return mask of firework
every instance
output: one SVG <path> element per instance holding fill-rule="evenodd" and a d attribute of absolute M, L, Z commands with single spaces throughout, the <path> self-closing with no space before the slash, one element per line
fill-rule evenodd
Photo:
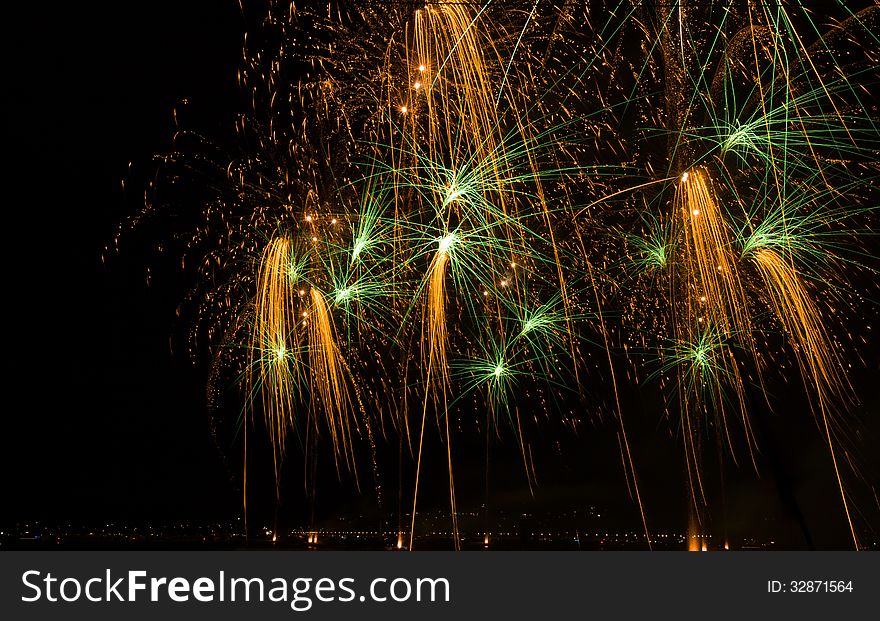
<path fill-rule="evenodd" d="M 243 153 L 225 160 L 183 131 L 172 159 L 214 181 L 190 251 L 201 257 L 201 280 L 213 286 L 195 290 L 201 333 L 216 347 L 239 347 L 242 382 L 247 408 L 245 429 L 261 417 L 269 435 L 278 480 L 291 429 L 304 438 L 309 460 L 326 434 L 340 471 L 358 472 L 357 445 L 394 433 L 415 457 L 409 547 L 413 547 L 423 450 L 434 422 L 446 456 L 453 537 L 458 547 L 454 435 L 462 418 L 485 419 L 481 433 L 515 438 L 529 485 L 535 484 L 528 434 L 542 432 L 542 420 L 561 416 L 551 404 L 595 391 L 598 376 L 610 378 L 609 408 L 621 440 L 621 460 L 650 545 L 649 508 L 643 504 L 618 392 L 656 381 L 669 397 L 664 412 L 681 432 L 691 500 L 692 531 L 699 531 L 707 495 L 702 474 L 706 441 L 737 461 L 744 450 L 756 469 L 759 459 L 751 412 L 755 394 L 772 407 L 778 361 L 792 357 L 826 443 L 855 545 L 859 546 L 841 462 L 847 408 L 856 399 L 847 371 L 840 307 L 850 294 L 849 276 L 877 269 L 863 241 L 872 235 L 880 143 L 876 103 L 878 8 L 851 9 L 842 1 L 822 21 L 799 3 L 534 2 L 517 5 L 441 2 L 418 6 L 351 1 L 273 7 L 246 47 L 240 80 L 252 108 L 237 124 Z M 516 394 L 538 395 L 543 411 L 523 416 Z"/>

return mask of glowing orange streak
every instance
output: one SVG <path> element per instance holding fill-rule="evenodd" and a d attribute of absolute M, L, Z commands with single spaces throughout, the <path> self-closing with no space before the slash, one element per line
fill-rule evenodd
<path fill-rule="evenodd" d="M 688 240 L 686 247 L 690 255 L 692 274 L 691 284 L 696 288 L 690 295 L 698 293 L 705 301 L 711 320 L 728 334 L 735 333 L 744 338 L 751 334 L 751 327 L 742 286 L 736 264 L 730 250 L 731 245 L 724 217 L 702 171 L 696 170 L 688 172 L 688 179 L 680 184 L 676 193 L 676 200 Z"/>
<path fill-rule="evenodd" d="M 356 478 L 351 433 L 351 425 L 356 423 L 356 419 L 352 414 L 352 405 L 348 390 L 347 370 L 336 343 L 335 329 L 324 294 L 314 285 L 311 289 L 311 315 L 308 324 L 309 350 L 310 366 L 312 370 L 311 379 L 324 410 L 324 420 L 328 427 L 337 460 L 342 457 L 350 467 Z"/>
<path fill-rule="evenodd" d="M 483 49 L 495 50 L 492 42 L 475 23 L 472 8 L 459 4 L 437 4 L 416 11 L 414 29 L 415 54 L 419 67 L 425 67 L 425 71 L 418 72 L 427 106 L 429 141 L 432 151 L 443 141 L 454 154 L 457 143 L 456 131 L 460 131 L 469 137 L 466 144 L 473 148 L 481 161 L 495 152 L 498 121 Z M 465 127 L 458 128 L 455 123 L 445 122 L 451 118 L 459 119 Z"/>
<path fill-rule="evenodd" d="M 297 354 L 298 348 L 292 347 L 289 341 L 296 320 L 292 302 L 296 297 L 288 272 L 291 249 L 290 239 L 280 237 L 270 241 L 263 254 L 257 276 L 257 295 L 255 301 L 255 323 L 251 338 L 250 353 L 258 358 L 248 366 L 247 383 L 252 410 L 255 392 L 259 389 L 273 453 L 277 491 L 287 429 L 293 422 L 295 381 L 290 372 L 289 366 Z M 254 372 L 255 368 L 262 385 L 258 388 L 255 383 Z"/>
<path fill-rule="evenodd" d="M 424 433 L 429 398 L 431 394 L 436 404 L 439 395 L 442 402 L 442 411 L 445 421 L 450 500 L 453 524 L 453 533 L 456 550 L 460 547 L 451 454 L 451 436 L 449 428 L 447 405 L 447 394 L 449 382 L 446 346 L 448 337 L 446 323 L 446 270 L 449 260 L 448 252 L 440 250 L 436 253 L 429 267 L 426 305 L 423 328 L 423 350 L 427 348 L 428 366 L 426 380 L 426 395 L 424 399 L 420 433 L 409 548 L 412 550 L 415 527 L 416 511 Z"/>
<path fill-rule="evenodd" d="M 676 262 L 671 281 L 671 294 L 674 301 L 674 326 L 676 339 L 681 343 L 695 343 L 704 338 L 706 330 L 720 330 L 726 342 L 735 339 L 743 341 L 750 350 L 760 373 L 760 362 L 752 336 L 751 323 L 747 301 L 731 245 L 728 227 L 705 172 L 700 169 L 693 169 L 684 174 L 676 188 L 673 204 L 683 251 L 681 261 Z M 686 461 L 691 496 L 694 509 L 698 510 L 699 497 L 705 499 L 700 467 L 699 412 L 692 407 L 690 400 L 696 398 L 699 409 L 711 405 L 720 425 L 724 430 L 724 437 L 736 461 L 720 375 L 724 377 L 735 393 L 737 407 L 752 464 L 757 470 L 754 435 L 748 415 L 744 381 L 732 351 L 725 341 L 709 363 L 716 369 L 706 374 L 701 367 L 679 368 L 678 383 Z M 700 387 L 710 381 L 709 395 Z M 711 404 L 703 403 L 708 395 Z"/>
<path fill-rule="evenodd" d="M 429 276 L 427 288 L 426 327 L 429 371 L 433 369 L 439 372 L 439 387 L 444 393 L 449 384 L 446 346 L 448 338 L 446 322 L 446 268 L 450 259 L 447 252 L 438 251 L 434 257 L 429 267 Z"/>
<path fill-rule="evenodd" d="M 821 419 L 833 464 L 845 512 L 855 547 L 859 550 L 859 543 L 851 517 L 841 476 L 839 471 L 829 419 L 828 406 L 846 393 L 846 381 L 840 374 L 841 364 L 833 350 L 821 319 L 821 315 L 806 290 L 796 270 L 772 249 L 762 248 L 754 253 L 753 258 L 771 294 L 770 299 L 775 313 L 793 342 L 805 385 L 815 390 Z"/>

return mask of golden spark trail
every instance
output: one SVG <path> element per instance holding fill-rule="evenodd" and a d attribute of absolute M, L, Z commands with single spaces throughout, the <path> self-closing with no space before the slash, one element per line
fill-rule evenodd
<path fill-rule="evenodd" d="M 751 334 L 751 325 L 743 287 L 733 253 L 727 224 L 704 171 L 696 169 L 686 173 L 676 190 L 675 208 L 678 213 L 686 239 L 685 246 L 689 294 L 687 307 L 691 312 L 689 316 L 704 317 L 704 322 L 709 321 L 714 325 L 721 328 L 727 336 L 734 334 L 744 338 Z"/>
<path fill-rule="evenodd" d="M 804 380 L 808 387 L 814 389 L 822 402 L 829 404 L 844 398 L 847 393 L 847 381 L 841 374 L 842 364 L 835 352 L 823 323 L 821 314 L 807 291 L 801 278 L 794 267 L 777 252 L 769 248 L 759 248 L 752 256 L 766 285 L 773 310 L 795 345 L 795 352 L 804 373 Z"/>
<path fill-rule="evenodd" d="M 705 393 L 711 400 L 732 454 L 734 445 L 731 437 L 721 382 L 723 376 L 734 391 L 750 457 L 756 469 L 754 450 L 755 443 L 747 412 L 744 382 L 732 351 L 726 344 L 735 338 L 744 342 L 758 366 L 759 361 L 752 339 L 751 321 L 742 282 L 731 246 L 728 226 L 705 171 L 695 168 L 685 173 L 677 187 L 673 204 L 684 241 L 679 288 L 674 290 L 672 298 L 679 302 L 674 310 L 675 335 L 679 343 L 696 343 L 710 330 L 718 330 L 725 342 L 721 349 L 703 362 L 718 368 L 710 373 L 690 369 L 678 378 L 690 489 L 702 493 L 702 482 L 699 474 L 700 450 L 698 419 L 694 418 L 705 404 L 700 403 L 696 411 L 689 402 L 695 392 L 699 401 Z M 673 286 L 678 275 L 673 271 Z M 692 502 L 698 503 L 695 494 Z"/>
<path fill-rule="evenodd" d="M 500 58 L 469 7 L 459 3 L 440 3 L 415 11 L 413 57 L 409 59 L 410 74 L 416 76 L 413 88 L 416 100 L 423 92 L 426 120 L 428 148 L 432 156 L 440 149 L 455 156 L 453 161 L 466 159 L 473 156 L 480 161 L 497 153 L 499 123 L 494 100 L 492 82 L 483 49 L 492 50 L 491 60 L 500 62 Z M 410 106 L 410 111 L 418 111 L 417 106 Z"/>
<path fill-rule="evenodd" d="M 449 262 L 449 249 L 441 240 L 441 247 L 434 256 L 428 270 L 428 279 L 422 333 L 422 350 L 427 352 L 426 392 L 423 407 L 418 450 L 409 550 L 412 550 L 415 524 L 421 461 L 428 402 L 433 401 L 440 409 L 445 423 L 450 499 L 455 547 L 459 548 L 458 522 L 455 499 L 449 424 L 449 414 L 447 408 L 447 393 L 450 385 L 447 352 L 448 337 L 446 322 L 446 269 Z M 447 237 L 443 239 L 451 243 L 454 238 Z"/>
<path fill-rule="evenodd" d="M 448 338 L 446 320 L 446 268 L 449 262 L 448 252 L 444 250 L 439 250 L 432 259 L 428 272 L 427 294 L 423 332 L 423 348 L 427 348 L 428 373 L 436 382 L 438 391 L 444 394 L 449 385 L 447 351 L 447 344 Z"/>
<path fill-rule="evenodd" d="M 289 238 L 281 237 L 270 241 L 263 254 L 257 276 L 257 295 L 255 301 L 255 323 L 249 348 L 251 359 L 246 378 L 252 409 L 255 393 L 259 391 L 266 424 L 272 445 L 277 488 L 287 429 L 294 423 L 294 396 L 296 392 L 296 378 L 291 372 L 291 365 L 298 364 L 298 350 L 294 328 L 297 321 L 292 303 L 296 298 L 295 284 L 291 280 L 289 272 L 292 246 Z"/>
<path fill-rule="evenodd" d="M 845 377 L 841 375 L 842 364 L 835 353 L 822 321 L 820 313 L 803 284 L 802 280 L 793 266 L 774 250 L 762 247 L 751 255 L 770 293 L 769 298 L 774 311 L 792 342 L 806 388 L 815 391 L 821 422 L 832 460 L 844 508 L 855 546 L 859 549 L 859 542 L 855 531 L 838 466 L 829 416 L 829 408 L 846 394 L 847 384 Z"/>
<path fill-rule="evenodd" d="M 348 372 L 337 345 L 336 332 L 325 296 L 317 287 L 311 286 L 311 310 L 308 323 L 309 365 L 311 369 L 310 380 L 320 404 L 323 408 L 323 418 L 329 431 L 338 466 L 341 457 L 357 479 L 352 442 L 352 426 L 357 424 L 348 388 Z M 318 428 L 317 414 L 313 413 L 315 430 Z"/>

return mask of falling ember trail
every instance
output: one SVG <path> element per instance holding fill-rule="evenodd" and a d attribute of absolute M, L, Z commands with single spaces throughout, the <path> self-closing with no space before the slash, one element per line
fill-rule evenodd
<path fill-rule="evenodd" d="M 846 396 L 848 386 L 842 371 L 842 364 L 835 352 L 822 321 L 822 316 L 806 289 L 802 280 L 793 266 L 774 250 L 767 248 L 759 248 L 752 257 L 766 285 L 774 312 L 795 346 L 795 352 L 804 373 L 805 380 L 824 403 L 831 403 Z"/>
<path fill-rule="evenodd" d="M 823 430 L 833 464 L 842 502 L 855 547 L 859 549 L 860 545 L 852 520 L 836 455 L 834 436 L 831 425 L 829 408 L 846 394 L 848 386 L 844 377 L 841 373 L 842 365 L 835 353 L 821 319 L 821 315 L 807 292 L 797 271 L 775 250 L 760 247 L 753 255 L 753 259 L 770 292 L 769 297 L 775 313 L 792 341 L 807 389 L 815 392 L 816 403 L 820 416 L 820 426 Z"/>
<path fill-rule="evenodd" d="M 309 358 L 312 373 L 311 380 L 319 397 L 323 412 L 323 419 L 329 431 L 337 460 L 342 459 L 356 477 L 352 440 L 352 426 L 357 423 L 352 411 L 352 402 L 348 390 L 347 369 L 337 346 L 335 329 L 325 295 L 314 285 L 311 289 L 311 313 L 308 324 Z"/>
<path fill-rule="evenodd" d="M 443 417 L 445 429 L 450 501 L 455 549 L 459 549 L 460 543 L 455 497 L 449 414 L 447 407 L 447 396 L 450 383 L 446 349 L 448 340 L 446 322 L 446 271 L 448 263 L 451 240 L 450 236 L 445 236 L 441 242 L 440 247 L 430 263 L 427 278 L 427 296 L 423 328 L 423 350 L 427 348 L 428 367 L 426 377 L 426 393 L 424 399 L 418 449 L 409 550 L 413 550 L 413 544 L 424 435 L 429 401 L 433 402 Z"/>
<path fill-rule="evenodd" d="M 686 241 L 685 245 L 688 276 L 688 320 L 699 315 L 705 309 L 706 320 L 719 327 L 727 334 L 751 335 L 751 327 L 743 287 L 735 260 L 731 250 L 731 242 L 727 223 L 709 182 L 706 172 L 698 168 L 684 174 L 676 190 L 675 207 L 682 223 Z"/>
<path fill-rule="evenodd" d="M 671 276 L 675 304 L 673 320 L 675 339 L 678 343 L 690 344 L 694 364 L 683 365 L 678 378 L 684 436 L 687 453 L 690 490 L 703 494 L 699 473 L 700 449 L 698 418 L 707 407 L 715 411 L 726 442 L 735 456 L 727 410 L 730 406 L 721 383 L 728 383 L 734 394 L 733 406 L 737 409 L 752 463 L 756 468 L 754 439 L 749 420 L 744 379 L 728 345 L 735 340 L 742 342 L 759 369 L 761 362 L 752 338 L 752 324 L 744 286 L 732 248 L 729 226 L 706 171 L 700 168 L 694 168 L 683 174 L 676 188 L 673 204 L 683 247 L 681 260 L 676 262 Z M 696 407 L 689 401 L 695 397 L 699 400 Z"/>
<path fill-rule="evenodd" d="M 291 367 L 297 364 L 298 347 L 295 342 L 294 328 L 296 324 L 295 310 L 292 305 L 296 295 L 288 273 L 291 256 L 291 243 L 287 237 L 279 237 L 270 241 L 263 254 L 257 276 L 257 295 L 255 301 L 255 322 L 249 351 L 251 358 L 246 379 L 252 409 L 254 396 L 258 391 L 261 397 L 263 411 L 273 451 L 277 491 L 287 429 L 294 423 L 294 397 L 297 391 L 295 375 L 291 374 Z"/>

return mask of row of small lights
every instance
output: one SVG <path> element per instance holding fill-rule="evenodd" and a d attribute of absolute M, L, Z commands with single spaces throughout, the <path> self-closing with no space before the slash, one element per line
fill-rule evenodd
<path fill-rule="evenodd" d="M 380 535 L 391 536 L 399 534 L 394 531 L 378 532 L 380 531 L 292 531 L 291 535 L 314 537 L 318 535 L 326 536 L 341 535 L 376 536 Z M 666 538 L 683 539 L 687 538 L 698 539 L 711 539 L 710 535 L 659 534 L 652 536 L 652 541 L 656 541 L 660 538 Z M 607 533 L 594 533 L 593 537 L 618 538 L 625 538 L 634 537 L 641 538 L 642 535 L 634 533 L 615 534 Z M 541 537 L 548 536 L 569 536 L 573 533 L 567 532 L 540 532 L 536 534 Z M 429 535 L 447 535 L 451 536 L 454 533 L 445 531 L 434 531 L 425 533 Z M 498 536 L 516 536 L 520 533 L 506 532 L 492 533 Z M 590 533 L 583 533 L 583 536 L 590 536 Z M 267 531 L 267 534 L 272 535 L 271 531 Z M 575 533 L 579 538 L 581 533 Z"/>

